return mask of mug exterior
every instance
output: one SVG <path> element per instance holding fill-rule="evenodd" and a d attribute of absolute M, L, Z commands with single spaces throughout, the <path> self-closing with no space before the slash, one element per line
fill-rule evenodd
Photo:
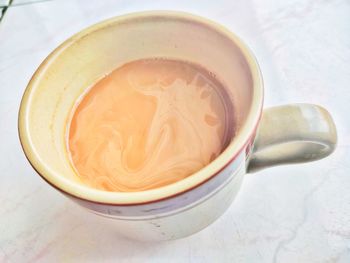
<path fill-rule="evenodd" d="M 111 221 L 111 226 L 115 229 L 116 233 L 120 234 L 127 238 L 147 242 L 172 240 L 187 237 L 204 229 L 218 219 L 229 207 L 235 198 L 240 188 L 243 178 L 246 173 L 248 163 L 255 137 L 257 125 L 249 141 L 244 146 L 239 153 L 216 174 L 212 175 L 210 179 L 192 189 L 176 195 L 159 200 L 146 203 L 134 204 L 130 205 L 110 204 L 83 199 L 66 192 L 52 184 L 43 177 L 44 180 L 74 202 L 90 211 Z"/>

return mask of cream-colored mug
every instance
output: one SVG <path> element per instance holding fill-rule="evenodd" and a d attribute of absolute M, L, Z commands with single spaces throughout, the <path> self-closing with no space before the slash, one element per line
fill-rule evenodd
<path fill-rule="evenodd" d="M 231 204 L 240 188 L 245 173 L 280 164 L 305 162 L 319 159 L 328 155 L 334 150 L 337 138 L 335 126 L 328 112 L 319 106 L 306 104 L 296 104 L 276 107 L 262 111 L 263 99 L 263 81 L 257 62 L 245 44 L 235 35 L 220 25 L 203 18 L 180 12 L 155 11 L 131 14 L 110 19 L 88 28 L 68 39 L 46 58 L 30 81 L 22 99 L 19 115 L 19 135 L 25 154 L 35 170 L 51 185 L 79 204 L 95 213 L 112 219 L 117 230 L 128 237 L 144 240 L 168 240 L 188 236 L 204 228 L 216 220 Z M 71 166 L 67 153 L 66 131 L 68 117 L 78 97 L 88 88 L 105 74 L 130 61 L 149 57 L 161 57 L 185 60 L 201 65 L 213 72 L 225 85 L 234 98 L 237 114 L 236 124 L 239 128 L 236 136 L 220 156 L 207 166 L 183 180 L 160 188 L 138 192 L 111 192 L 94 189 L 82 184 Z"/>

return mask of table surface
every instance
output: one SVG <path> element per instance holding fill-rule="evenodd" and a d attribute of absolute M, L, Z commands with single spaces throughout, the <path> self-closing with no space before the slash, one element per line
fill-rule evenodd
<path fill-rule="evenodd" d="M 0 24 L 0 180 L 0 262 L 334 262 L 350 262 L 350 45 L 350 2 L 346 0 L 302 0 L 280 1 L 276 0 L 196 1 L 180 0 L 170 1 L 54 0 L 26 5 L 26 0 L 12 2 L 16 5 L 8 9 Z M 21 96 L 31 76 L 42 60 L 61 42 L 76 32 L 92 24 L 110 17 L 136 11 L 154 9 L 182 10 L 210 18 L 226 26 L 244 39 L 254 52 L 261 66 L 265 82 L 265 106 L 297 102 L 307 102 L 323 105 L 333 116 L 338 129 L 339 143 L 335 152 L 328 158 L 312 163 L 271 168 L 252 175 L 247 175 L 237 199 L 225 214 L 211 226 L 197 234 L 185 239 L 161 243 L 140 243 L 121 238 L 107 225 L 103 219 L 80 208 L 48 185 L 33 171 L 22 153 L 17 134 L 17 115 Z M 5 0 L 0 0 L 0 4 L 7 4 Z"/>

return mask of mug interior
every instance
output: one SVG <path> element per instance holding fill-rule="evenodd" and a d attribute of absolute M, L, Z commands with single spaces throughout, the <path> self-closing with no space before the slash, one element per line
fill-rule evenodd
<path fill-rule="evenodd" d="M 26 155 L 33 166 L 46 181 L 63 191 L 78 197 L 93 201 L 107 203 L 127 204 L 147 202 L 171 196 L 192 188 L 208 179 L 234 158 L 250 139 L 259 119 L 262 102 L 262 82 L 258 67 L 252 55 L 237 37 L 220 26 L 201 18 L 179 12 L 145 12 L 114 18 L 95 25 L 70 38 L 55 50 L 41 65 L 29 83 L 22 100 L 19 117 L 19 130 L 21 142 Z M 179 182 L 159 188 L 140 192 L 121 193 L 98 190 L 83 184 L 72 167 L 67 151 L 66 133 L 72 110 L 83 93 L 100 79 L 115 69 L 130 61 L 156 57 L 188 61 L 202 66 L 214 74 L 225 87 L 234 105 L 235 115 L 236 135 L 224 152 L 214 161 L 196 173 Z"/>

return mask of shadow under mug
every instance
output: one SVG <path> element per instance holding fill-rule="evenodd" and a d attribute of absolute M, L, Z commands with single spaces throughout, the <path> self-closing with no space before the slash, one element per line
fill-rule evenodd
<path fill-rule="evenodd" d="M 19 134 L 22 146 L 26 156 L 33 167 L 43 179 L 75 202 L 97 214 L 110 218 L 118 231 L 127 237 L 143 240 L 165 240 L 181 238 L 197 232 L 212 223 L 227 209 L 234 199 L 241 185 L 244 174 L 274 165 L 312 161 L 325 157 L 334 150 L 337 138 L 335 126 L 328 112 L 320 106 L 305 104 L 296 104 L 276 107 L 267 109 L 262 112 L 263 99 L 263 81 L 257 62 L 245 44 L 235 35 L 220 25 L 203 18 L 180 12 L 154 11 L 132 14 L 116 17 L 92 26 L 71 37 L 50 54 L 40 66 L 30 81 L 22 99 L 19 115 Z M 108 72 L 130 61 L 149 57 L 159 57 L 190 61 L 203 66 L 215 74 L 224 84 L 233 98 L 237 115 L 236 124 L 238 128 L 237 135 L 219 157 L 199 171 L 183 180 L 160 188 L 139 192 L 111 192 L 93 189 L 81 183 L 71 166 L 67 153 L 66 138 L 67 120 L 76 101 L 83 92 Z"/>

